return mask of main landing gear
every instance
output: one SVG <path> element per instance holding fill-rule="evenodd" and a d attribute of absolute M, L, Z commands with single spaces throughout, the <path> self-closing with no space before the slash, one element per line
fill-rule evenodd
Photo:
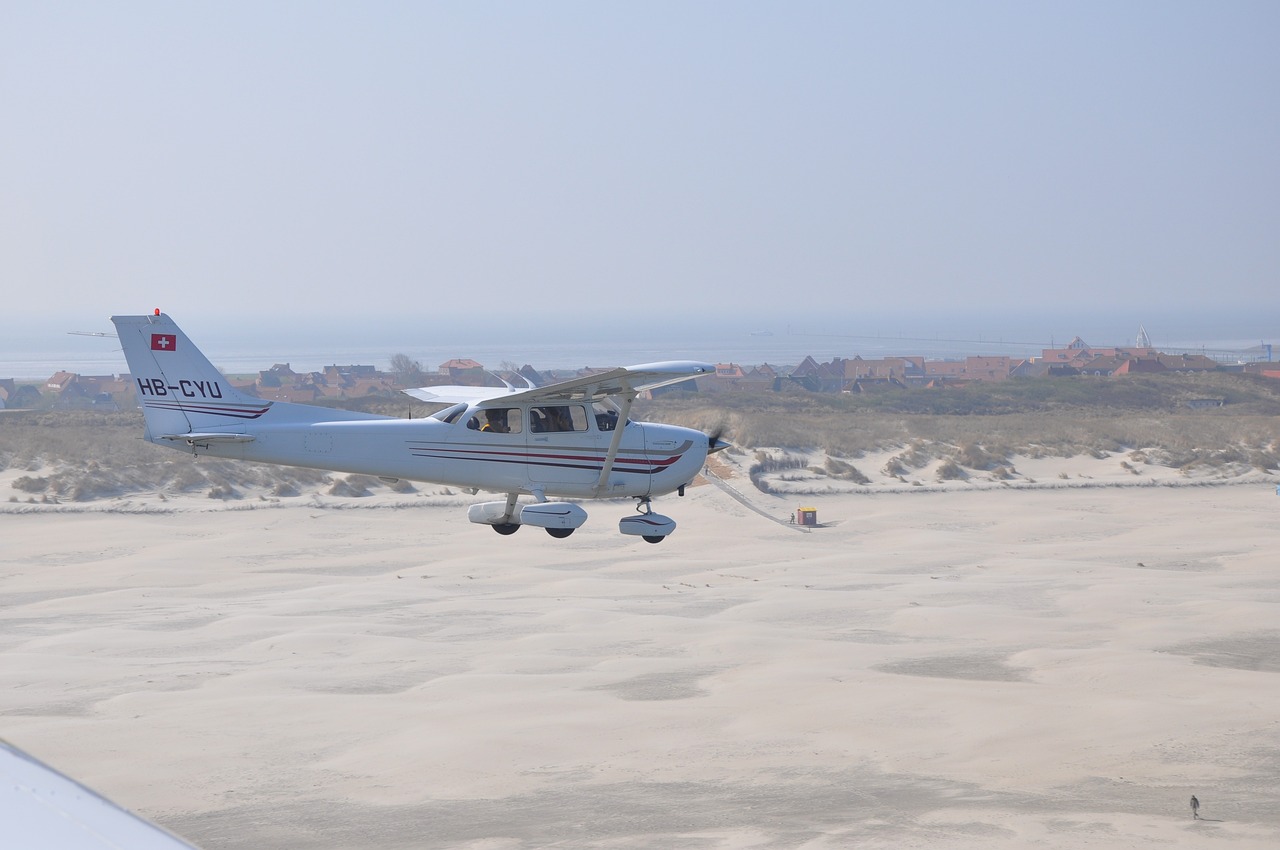
<path fill-rule="evenodd" d="M 533 524 L 521 521 L 521 523 L 495 523 L 490 525 L 494 531 L 502 535 L 509 535 L 513 534 L 517 531 L 525 524 Z M 544 527 L 547 533 L 554 538 L 561 539 L 569 537 L 576 529 L 572 527 Z"/>
<path fill-rule="evenodd" d="M 537 502 L 520 506 L 517 502 L 518 494 L 508 494 L 506 501 L 487 502 L 469 506 L 468 518 L 471 522 L 490 525 L 495 532 L 504 535 L 513 534 L 525 524 L 543 528 L 554 538 L 564 538 L 570 535 L 587 520 L 586 511 L 576 504 L 565 502 L 548 502 L 541 499 Z"/>

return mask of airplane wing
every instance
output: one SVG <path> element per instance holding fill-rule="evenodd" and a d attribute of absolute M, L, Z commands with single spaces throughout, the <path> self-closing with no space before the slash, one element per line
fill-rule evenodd
<path fill-rule="evenodd" d="M 463 402 L 472 403 L 501 399 L 517 402 L 548 403 L 561 403 L 572 400 L 596 400 L 607 397 L 635 393 L 679 382 L 702 375 L 715 374 L 715 365 L 691 361 L 667 361 L 619 368 L 531 389 L 455 386 L 441 386 L 410 389 L 403 391 L 423 401 L 446 404 Z"/>
<path fill-rule="evenodd" d="M 447 404 L 453 404 L 464 402 L 469 404 L 484 401 L 491 398 L 504 397 L 520 391 L 513 388 L 480 387 L 453 385 L 441 385 L 418 388 L 404 389 L 404 393 L 425 402 Z"/>
<path fill-rule="evenodd" d="M 29 848 L 63 848 L 70 850 L 197 850 L 192 845 L 110 801 L 4 741 L 0 739 L 0 822 L 3 826 L 5 846 Z"/>

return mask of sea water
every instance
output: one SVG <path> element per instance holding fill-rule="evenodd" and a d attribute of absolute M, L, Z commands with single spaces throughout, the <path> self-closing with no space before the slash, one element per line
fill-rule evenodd
<path fill-rule="evenodd" d="M 818 316 L 777 322 L 687 317 L 683 323 L 648 321 L 643 314 L 618 323 L 585 322 L 579 327 L 531 322 L 510 326 L 407 326 L 393 322 L 293 323 L 285 326 L 207 321 L 183 327 L 219 370 L 229 374 L 251 374 L 285 362 L 296 372 L 318 371 L 329 365 L 369 365 L 385 371 L 393 354 L 404 353 L 430 373 L 450 359 L 469 358 L 492 370 L 528 364 L 539 370 L 630 365 L 666 360 L 690 360 L 751 366 L 767 363 L 778 369 L 799 364 L 807 355 L 822 363 L 836 357 L 924 356 L 930 359 L 956 359 L 971 355 L 1038 357 L 1044 348 L 1065 347 L 1077 334 L 1093 347 L 1134 346 L 1139 324 L 1125 330 L 1120 321 L 1092 316 L 1063 316 L 984 318 L 980 316 L 872 316 L 836 321 Z M 120 374 L 129 370 L 108 322 L 104 328 L 84 329 L 98 336 L 57 329 L 16 328 L 0 337 L 0 377 L 42 381 L 60 370 L 87 375 Z M 1242 359 L 1257 359 L 1244 353 L 1272 340 L 1280 341 L 1280 317 L 1194 315 L 1171 316 L 1146 327 L 1156 348 L 1173 352 L 1242 352 Z"/>

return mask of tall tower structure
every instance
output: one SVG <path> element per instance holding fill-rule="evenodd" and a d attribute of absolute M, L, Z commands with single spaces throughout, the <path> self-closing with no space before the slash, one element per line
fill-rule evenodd
<path fill-rule="evenodd" d="M 1136 341 L 1136 347 L 1143 349 L 1149 349 L 1153 347 L 1144 326 L 1140 325 L 1139 332 Z"/>

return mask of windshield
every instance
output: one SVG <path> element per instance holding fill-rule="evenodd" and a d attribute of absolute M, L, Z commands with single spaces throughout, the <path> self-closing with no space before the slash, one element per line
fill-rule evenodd
<path fill-rule="evenodd" d="M 430 418 L 438 419 L 447 423 L 453 423 L 469 406 L 465 403 L 460 403 L 436 412 Z"/>

